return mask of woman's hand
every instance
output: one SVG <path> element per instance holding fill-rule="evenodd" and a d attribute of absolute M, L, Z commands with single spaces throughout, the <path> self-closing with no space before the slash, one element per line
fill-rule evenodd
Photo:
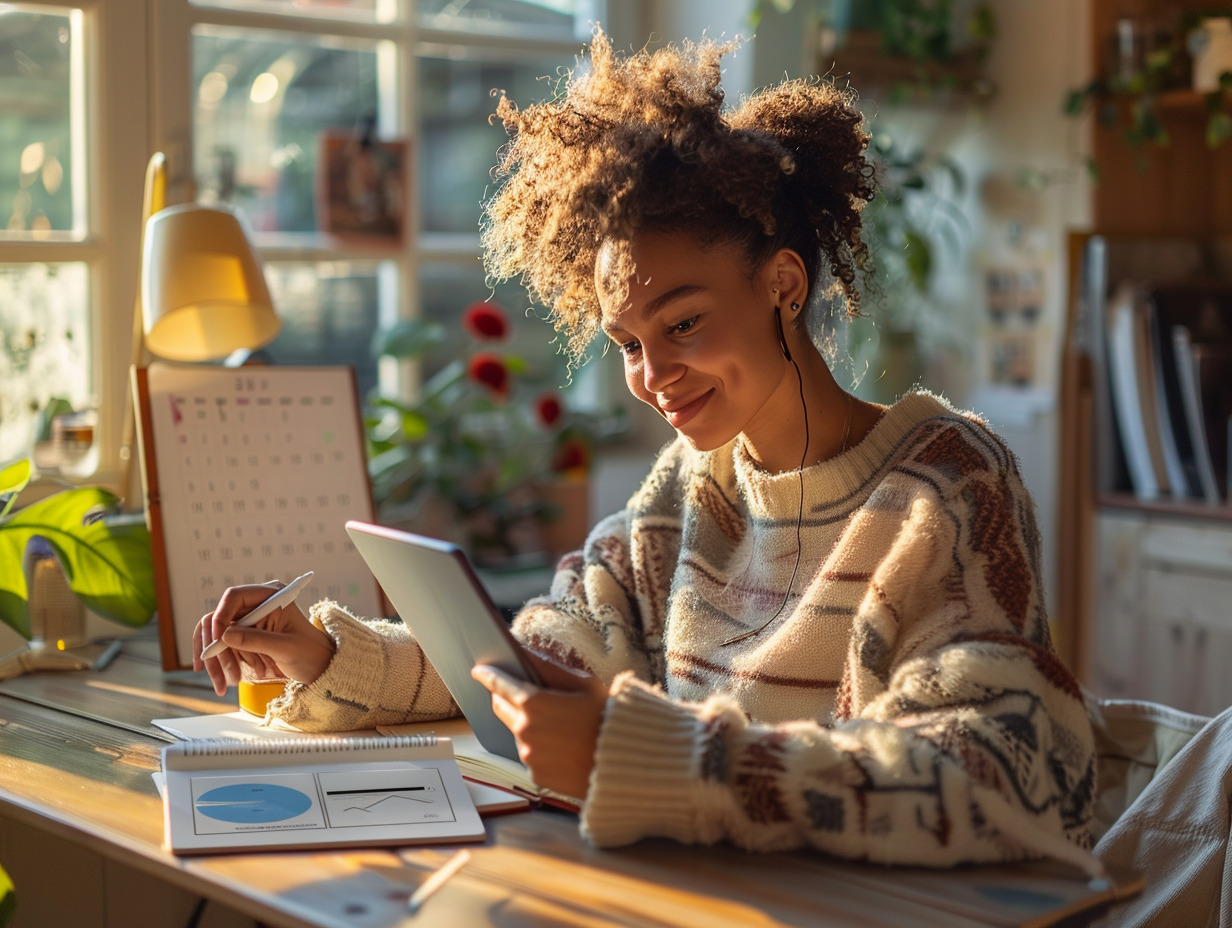
<path fill-rule="evenodd" d="M 238 684 L 241 674 L 241 662 L 252 667 L 256 678 L 286 678 L 306 684 L 313 682 L 328 667 L 336 648 L 331 637 L 311 623 L 294 603 L 273 611 L 255 627 L 237 628 L 234 623 L 256 607 L 285 584 L 273 581 L 265 584 L 230 587 L 224 593 L 214 611 L 202 617 L 195 627 L 193 637 L 193 668 L 206 670 L 218 695 L 223 695 L 229 685 Z M 201 653 L 208 644 L 221 637 L 229 647 L 215 657 L 202 661 Z"/>
<path fill-rule="evenodd" d="M 542 687 L 525 682 L 489 665 L 476 665 L 471 676 L 491 691 L 494 713 L 515 735 L 521 760 L 528 767 L 535 784 L 581 800 L 586 798 L 608 688 L 592 675 L 566 668 L 525 648 L 523 652 L 542 682 Z"/>

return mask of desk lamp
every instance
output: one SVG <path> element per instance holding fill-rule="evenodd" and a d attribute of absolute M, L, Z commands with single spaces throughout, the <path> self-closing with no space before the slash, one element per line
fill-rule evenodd
<path fill-rule="evenodd" d="M 237 213 L 228 208 L 190 203 L 165 207 L 165 156 L 159 151 L 149 161 L 145 180 L 140 284 L 134 314 L 132 368 L 141 366 L 145 352 L 170 361 L 197 362 L 217 360 L 243 350 L 255 350 L 271 342 L 281 328 L 257 256 Z M 133 400 L 130 392 L 127 408 L 122 455 L 126 460 L 125 491 L 131 500 L 132 463 L 135 428 Z"/>

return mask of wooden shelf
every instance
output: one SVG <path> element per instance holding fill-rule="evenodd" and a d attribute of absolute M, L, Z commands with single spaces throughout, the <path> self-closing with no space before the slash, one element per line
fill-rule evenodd
<path fill-rule="evenodd" d="M 1136 511 L 1158 515 L 1190 519 L 1205 519 L 1220 522 L 1232 522 L 1232 506 L 1204 504 L 1196 500 L 1187 502 L 1170 500 L 1146 501 L 1125 493 L 1104 493 L 1097 496 L 1096 503 L 1097 507 Z"/>
<path fill-rule="evenodd" d="M 988 81 L 984 65 L 973 52 L 958 52 L 949 62 L 919 61 L 904 57 L 889 55 L 883 51 L 880 33 L 874 30 L 851 30 L 846 34 L 843 45 L 830 54 L 818 56 L 818 72 L 838 76 L 847 76 L 864 97 L 876 96 L 887 91 L 908 97 L 912 102 L 986 98 L 992 95 L 993 85 Z"/>

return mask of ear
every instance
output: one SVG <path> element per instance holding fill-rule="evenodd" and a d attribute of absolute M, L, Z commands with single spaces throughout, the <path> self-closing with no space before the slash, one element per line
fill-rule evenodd
<path fill-rule="evenodd" d="M 774 305 L 781 306 L 789 313 L 791 304 L 805 305 L 809 290 L 809 283 L 804 264 L 798 253 L 791 249 L 784 248 L 772 255 L 763 266 L 762 275 L 765 286 Z"/>

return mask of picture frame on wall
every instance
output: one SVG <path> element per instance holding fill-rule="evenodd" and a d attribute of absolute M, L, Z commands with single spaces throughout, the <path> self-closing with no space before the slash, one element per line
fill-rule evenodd
<path fill-rule="evenodd" d="M 401 244 L 406 231 L 409 142 L 404 139 L 378 139 L 371 132 L 329 131 L 321 134 L 319 144 L 317 198 L 317 224 L 320 231 L 335 237 Z"/>

